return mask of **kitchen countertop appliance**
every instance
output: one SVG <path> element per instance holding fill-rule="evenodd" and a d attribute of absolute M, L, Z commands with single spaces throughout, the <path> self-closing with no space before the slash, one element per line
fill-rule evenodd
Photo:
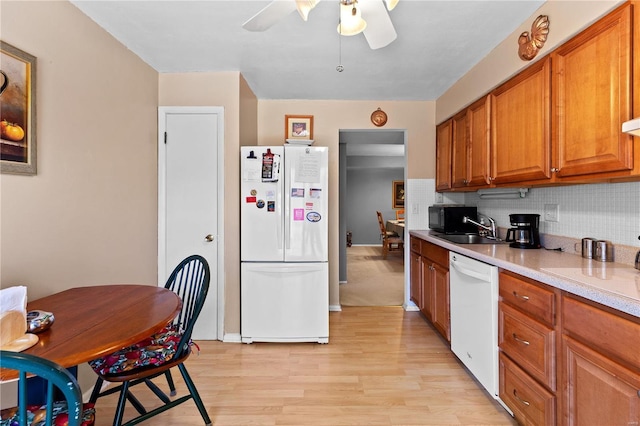
<path fill-rule="evenodd" d="M 512 228 L 509 229 L 505 241 L 510 242 L 510 247 L 525 249 L 537 249 L 541 248 L 539 229 L 539 214 L 509 214 L 510 220 Z"/>
<path fill-rule="evenodd" d="M 429 223 L 429 229 L 447 234 L 477 234 L 478 230 L 476 226 L 471 223 L 462 222 L 465 216 L 477 219 L 477 207 L 447 204 L 437 204 L 428 207 Z"/>

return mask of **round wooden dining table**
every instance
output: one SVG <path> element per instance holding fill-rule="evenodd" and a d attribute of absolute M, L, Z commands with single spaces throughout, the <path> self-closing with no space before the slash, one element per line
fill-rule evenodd
<path fill-rule="evenodd" d="M 55 319 L 50 328 L 37 334 L 39 340 L 35 345 L 22 352 L 48 359 L 66 368 L 80 364 L 110 353 L 140 341 L 160 330 L 177 316 L 181 308 L 181 300 L 175 293 L 162 287 L 143 285 L 105 285 L 73 288 L 32 301 L 27 304 L 27 311 L 41 310 L 53 313 Z M 0 369 L 0 382 L 16 377 L 14 371 Z"/>

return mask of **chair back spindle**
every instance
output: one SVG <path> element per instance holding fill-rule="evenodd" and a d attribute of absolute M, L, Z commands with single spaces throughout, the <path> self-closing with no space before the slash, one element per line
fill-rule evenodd
<path fill-rule="evenodd" d="M 167 281 L 165 287 L 178 295 L 182 301 L 182 310 L 173 322 L 183 333 L 176 353 L 174 358 L 179 358 L 188 350 L 194 325 L 201 311 L 208 292 L 210 279 L 210 273 L 207 261 L 202 257 L 197 255 L 193 255 L 186 258 L 176 267 Z"/>

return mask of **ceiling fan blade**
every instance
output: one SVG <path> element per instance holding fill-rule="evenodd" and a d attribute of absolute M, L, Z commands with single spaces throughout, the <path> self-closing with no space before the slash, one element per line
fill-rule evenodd
<path fill-rule="evenodd" d="M 268 5 L 255 15 L 244 23 L 242 27 L 247 30 L 256 32 L 265 31 L 285 16 L 296 10 L 296 4 L 295 0 L 273 0 Z"/>
<path fill-rule="evenodd" d="M 382 0 L 361 0 L 357 3 L 361 9 L 363 19 L 368 23 L 363 33 L 371 49 L 378 49 L 387 46 L 397 38 L 397 34 L 394 27 L 387 10 Z"/>

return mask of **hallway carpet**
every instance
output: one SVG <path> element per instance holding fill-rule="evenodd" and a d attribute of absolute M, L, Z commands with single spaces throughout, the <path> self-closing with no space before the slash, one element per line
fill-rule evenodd
<path fill-rule="evenodd" d="M 353 246 L 347 248 L 347 283 L 340 284 L 340 302 L 342 306 L 395 306 L 402 305 L 404 301 L 404 270 L 403 255 L 399 252 L 390 252 L 386 259 L 382 259 L 382 246 Z"/>

